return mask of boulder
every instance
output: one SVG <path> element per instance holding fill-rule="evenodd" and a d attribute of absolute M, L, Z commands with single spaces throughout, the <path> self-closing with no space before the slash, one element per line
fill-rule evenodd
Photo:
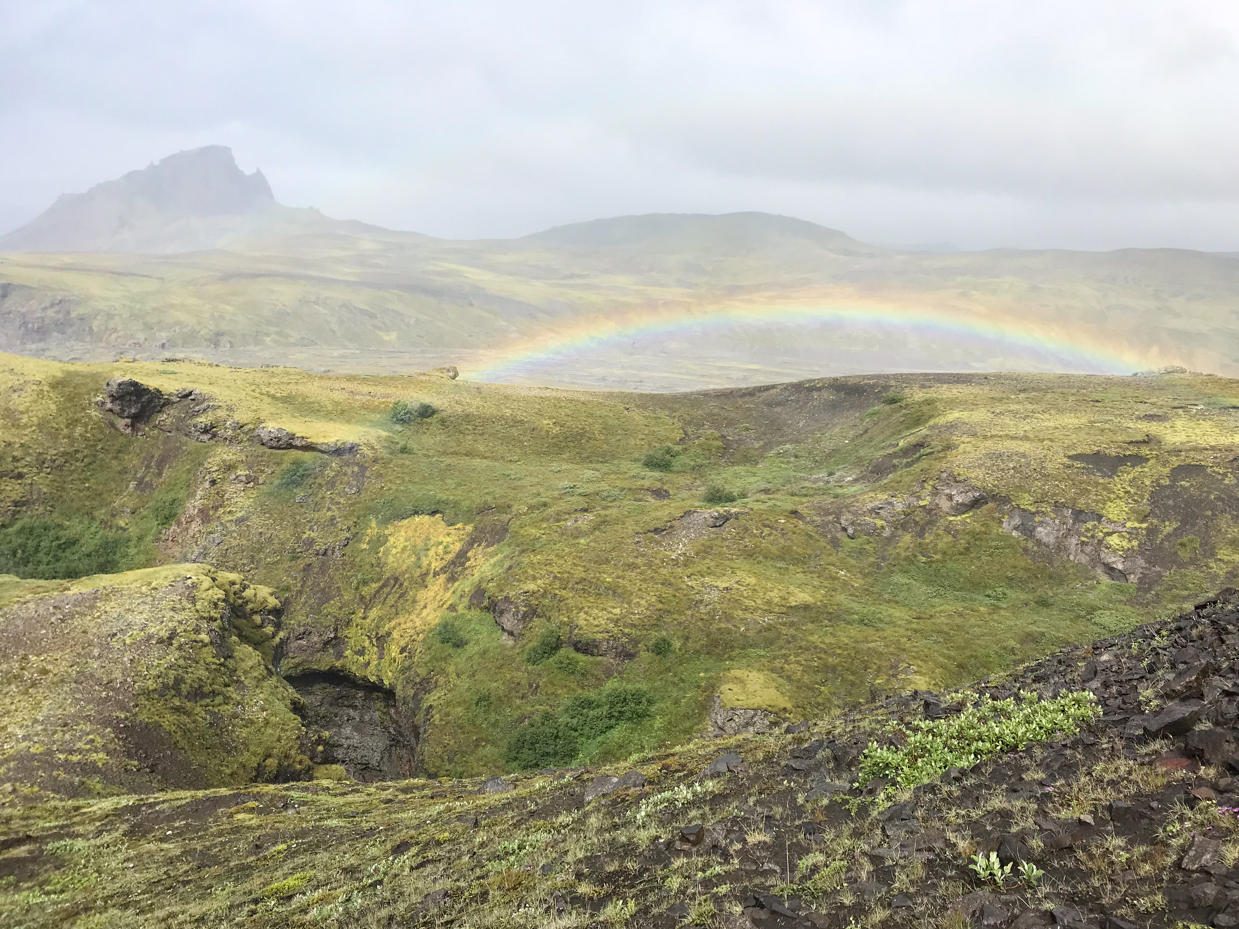
<path fill-rule="evenodd" d="M 1198 836 L 1194 837 L 1181 862 L 1181 868 L 1188 871 L 1203 871 L 1220 874 L 1227 872 L 1224 844 L 1220 841 Z"/>
<path fill-rule="evenodd" d="M 103 396 L 98 403 L 99 409 L 117 416 L 121 423 L 122 431 L 133 433 L 139 425 L 147 421 L 163 408 L 168 401 L 158 389 L 146 386 L 131 378 L 119 377 L 111 379 L 106 383 Z"/>
<path fill-rule="evenodd" d="M 492 794 L 508 792 L 511 788 L 510 781 L 502 777 L 495 776 L 486 779 L 478 791 L 479 794 Z"/>
<path fill-rule="evenodd" d="M 600 797 L 625 789 L 638 789 L 644 787 L 648 782 L 645 776 L 635 769 L 620 777 L 602 775 L 595 777 L 585 789 L 584 800 L 587 804 Z"/>
<path fill-rule="evenodd" d="M 952 471 L 942 475 L 937 484 L 934 502 L 943 513 L 950 516 L 962 515 L 988 502 L 988 496 L 984 491 L 972 484 L 958 479 Z"/>
<path fill-rule="evenodd" d="M 1190 731 L 1201 718 L 1204 710 L 1204 704 L 1198 700 L 1189 700 L 1173 703 L 1166 707 L 1151 720 L 1146 723 L 1147 732 L 1155 736 L 1180 736 Z"/>
<path fill-rule="evenodd" d="M 704 778 L 721 776 L 731 772 L 739 772 L 747 769 L 740 754 L 728 753 L 718 757 L 705 768 L 700 776 Z"/>
<path fill-rule="evenodd" d="M 1232 731 L 1225 729 L 1213 728 L 1188 733 L 1185 742 L 1185 749 L 1207 765 L 1224 765 L 1236 756 L 1236 744 Z"/>

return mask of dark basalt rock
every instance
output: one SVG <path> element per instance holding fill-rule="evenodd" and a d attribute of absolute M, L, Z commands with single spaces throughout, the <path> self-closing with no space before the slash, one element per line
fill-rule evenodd
<path fill-rule="evenodd" d="M 326 738 L 314 746 L 312 756 L 314 762 L 342 764 L 353 779 L 364 781 L 389 780 L 413 775 L 416 767 L 416 728 L 407 714 L 401 712 L 394 693 L 387 689 L 331 672 L 315 672 L 288 677 L 288 681 L 302 700 L 299 712 L 309 733 L 327 733 Z"/>
<path fill-rule="evenodd" d="M 149 387 L 131 378 L 118 377 L 111 379 L 106 383 L 103 396 L 98 402 L 99 408 L 105 412 L 111 413 L 119 419 L 121 431 L 134 434 L 169 402 L 157 388 Z"/>
<path fill-rule="evenodd" d="M 282 427 L 259 426 L 254 432 L 254 440 L 266 448 L 274 450 L 292 450 L 313 451 L 332 456 L 349 455 L 356 454 L 359 449 L 359 444 L 336 441 L 328 443 L 316 443 L 305 437 L 297 435 Z"/>

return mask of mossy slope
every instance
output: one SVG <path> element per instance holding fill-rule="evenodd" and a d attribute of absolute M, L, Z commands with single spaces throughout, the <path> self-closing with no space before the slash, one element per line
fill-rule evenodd
<path fill-rule="evenodd" d="M 770 707 L 794 714 L 825 713 L 884 690 L 956 684 L 1176 608 L 1198 591 L 1234 582 L 1239 564 L 1235 494 L 1239 383 L 1207 377 L 1120 378 L 998 375 L 849 378 L 687 395 L 598 394 L 463 383 L 443 377 L 336 377 L 283 369 L 243 370 L 196 364 L 73 366 L 7 356 L 0 360 L 0 419 L 11 436 L 0 463 L 0 531 L 22 518 L 93 524 L 123 534 L 125 566 L 201 561 L 275 589 L 284 606 L 282 639 L 271 655 L 285 674 L 327 670 L 391 688 L 417 718 L 419 760 L 428 773 L 462 775 L 503 769 L 520 726 L 610 682 L 640 688 L 654 700 L 652 715 L 589 741 L 578 761 L 615 758 L 681 741 L 699 730 L 727 674 L 760 674 Z M 107 378 L 124 374 L 171 395 L 194 388 L 200 397 L 171 404 L 137 435 L 124 435 L 93 404 Z M 315 443 L 359 443 L 352 455 L 270 449 L 253 439 L 258 425 L 282 428 Z M 436 415 L 399 426 L 388 415 L 395 401 L 432 404 Z M 701 498 L 713 486 L 738 497 L 731 505 L 707 506 Z M 675 451 L 653 471 L 643 464 L 650 452 L 669 446 Z M 564 647 L 546 656 L 534 648 L 553 632 Z M 1029 514 L 1025 530 L 1010 523 L 1016 510 Z M 446 620 L 453 634 L 428 635 Z"/>
<path fill-rule="evenodd" d="M 273 615 L 279 605 L 268 589 L 249 586 L 239 577 L 197 565 L 176 565 L 72 581 L 42 582 L 0 576 L 0 699 L 6 709 L 0 721 L 0 781 L 18 785 L 26 800 L 50 793 L 78 795 L 225 785 L 309 774 L 310 764 L 301 753 L 302 724 L 293 710 L 296 694 L 273 670 L 270 659 L 277 632 Z"/>

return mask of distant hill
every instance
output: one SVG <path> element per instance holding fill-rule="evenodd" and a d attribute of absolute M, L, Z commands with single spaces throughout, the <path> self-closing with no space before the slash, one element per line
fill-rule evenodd
<path fill-rule="evenodd" d="M 784 246 L 794 242 L 810 242 L 840 254 L 873 254 L 884 250 L 861 242 L 840 231 L 795 218 L 758 212 L 739 212 L 719 215 L 660 213 L 600 219 L 556 227 L 524 237 L 519 242 L 564 248 L 597 249 L 641 249 L 658 248 L 679 251 L 706 249 L 720 253 L 735 253 Z"/>
<path fill-rule="evenodd" d="M 0 252 L 106 252 L 163 254 L 210 249 L 267 235 L 330 225 L 332 221 L 312 210 L 286 208 L 276 202 L 270 184 L 259 169 L 247 175 L 237 166 L 230 148 L 216 145 L 174 154 L 145 168 L 97 185 L 83 193 L 62 195 L 51 207 L 28 224 L 0 238 Z"/>
<path fill-rule="evenodd" d="M 0 240 L 0 348 L 64 361 L 187 355 L 233 364 L 284 363 L 334 372 L 407 372 L 456 363 L 464 375 L 552 385 L 666 390 L 762 383 L 817 376 L 904 371 L 1084 371 L 1118 373 L 1177 365 L 1214 373 L 1239 374 L 1239 261 L 1233 256 L 1178 249 L 960 251 L 946 245 L 878 246 L 802 219 L 757 212 L 620 216 L 560 226 L 516 239 L 457 241 L 329 218 L 314 210 L 281 206 L 261 172 L 243 173 L 226 147 L 213 146 L 175 155 L 80 194 L 64 196 L 40 217 Z"/>

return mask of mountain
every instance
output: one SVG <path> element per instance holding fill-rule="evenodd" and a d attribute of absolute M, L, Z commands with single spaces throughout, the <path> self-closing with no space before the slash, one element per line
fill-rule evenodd
<path fill-rule="evenodd" d="M 1234 901 L 1239 709 L 1234 648 L 1239 632 L 1236 470 L 1239 381 L 1183 374 L 1143 377 L 993 374 L 879 375 L 680 394 L 581 392 L 465 382 L 449 369 L 410 377 L 341 376 L 173 361 L 78 366 L 3 354 L 0 368 L 0 834 L 0 922 L 6 925 L 245 926 L 792 926 L 1226 926 Z"/>
<path fill-rule="evenodd" d="M 163 254 L 201 250 L 294 228 L 316 217 L 313 211 L 295 210 L 277 204 L 267 180 L 259 169 L 248 175 L 240 171 L 229 148 L 215 145 L 171 155 L 154 164 L 91 188 L 83 194 L 66 194 L 28 224 L 0 238 L 0 252 L 102 252 Z"/>
<path fill-rule="evenodd" d="M 227 148 L 213 147 L 176 156 L 58 203 L 34 223 L 0 240 L 0 346 L 39 357 L 87 361 L 188 355 L 221 363 L 259 365 L 278 360 L 310 369 L 376 373 L 413 372 L 455 363 L 467 376 L 589 388 L 663 390 L 734 386 L 864 372 L 1009 370 L 1120 373 L 1174 366 L 1223 374 L 1239 374 L 1239 258 L 1179 249 L 1127 249 L 1101 253 L 1059 250 L 913 251 L 866 245 L 838 231 L 790 217 L 758 213 L 625 216 L 567 225 L 511 240 L 454 241 L 338 220 L 276 203 L 261 173 L 241 173 Z"/>

